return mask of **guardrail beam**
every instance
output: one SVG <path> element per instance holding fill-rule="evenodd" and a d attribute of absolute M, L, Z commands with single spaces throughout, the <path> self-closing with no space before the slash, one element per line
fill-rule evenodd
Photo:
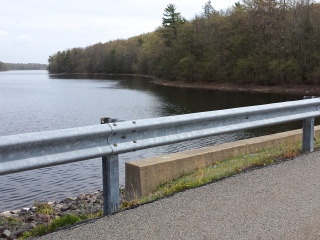
<path fill-rule="evenodd" d="M 118 154 L 154 147 L 227 133 L 303 120 L 303 152 L 312 152 L 314 143 L 314 118 L 320 116 L 320 98 L 307 97 L 303 100 L 286 102 L 214 111 L 156 118 L 145 119 L 130 121 L 122 121 L 117 119 L 101 118 L 101 125 L 90 126 L 67 129 L 7 136 L 0 136 L 0 175 L 79 161 L 93 158 L 102 157 L 103 191 L 104 202 L 103 206 L 105 215 L 118 211 L 120 205 L 119 182 L 119 161 Z"/>

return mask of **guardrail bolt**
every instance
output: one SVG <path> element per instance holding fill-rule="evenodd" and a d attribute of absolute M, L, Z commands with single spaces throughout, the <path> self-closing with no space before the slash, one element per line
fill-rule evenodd
<path fill-rule="evenodd" d="M 136 121 L 131 122 L 134 124 L 136 124 Z"/>
<path fill-rule="evenodd" d="M 137 143 L 136 139 L 135 141 L 134 139 L 133 143 Z"/>
<path fill-rule="evenodd" d="M 100 119 L 101 124 L 103 124 L 115 122 L 118 120 L 116 119 L 111 118 L 107 117 L 103 117 L 105 118 L 100 118 Z"/>

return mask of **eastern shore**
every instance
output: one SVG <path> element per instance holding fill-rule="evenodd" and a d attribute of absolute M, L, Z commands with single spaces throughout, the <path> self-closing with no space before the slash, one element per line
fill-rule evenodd
<path fill-rule="evenodd" d="M 202 82 L 183 80 L 172 80 L 160 79 L 156 77 L 151 75 L 139 74 L 118 74 L 96 73 L 61 73 L 60 75 L 83 75 L 106 76 L 136 76 L 150 78 L 154 84 L 159 85 L 171 87 L 187 88 L 196 89 L 207 89 L 223 91 L 240 92 L 253 92 L 282 94 L 305 95 L 315 95 L 320 94 L 320 85 L 308 85 L 298 84 L 282 85 L 266 86 L 251 84 L 236 84 L 232 83 L 210 82 Z"/>
<path fill-rule="evenodd" d="M 320 91 L 320 85 L 286 85 L 266 86 L 243 84 L 222 83 L 208 82 L 194 82 L 178 80 L 153 80 L 153 83 L 159 85 L 171 87 L 187 88 L 196 89 L 207 89 L 223 91 L 249 92 L 272 93 L 284 94 L 305 95 L 319 95 Z"/>

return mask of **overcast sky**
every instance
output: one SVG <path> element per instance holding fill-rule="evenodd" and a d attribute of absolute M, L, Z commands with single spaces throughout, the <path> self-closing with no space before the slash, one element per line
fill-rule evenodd
<path fill-rule="evenodd" d="M 175 4 L 181 15 L 189 20 L 203 11 L 202 6 L 209 0 L 169 0 L 167 1 L 159 0 L 52 0 L 0 0 L 0 61 L 8 63 L 47 63 L 48 57 L 56 52 L 76 47 L 85 47 L 100 42 L 104 43 L 111 40 L 120 39 L 126 39 L 133 36 L 154 31 L 161 23 L 163 15 L 163 11 L 169 3 Z M 225 9 L 233 5 L 238 0 L 211 0 L 213 6 L 216 10 Z"/>

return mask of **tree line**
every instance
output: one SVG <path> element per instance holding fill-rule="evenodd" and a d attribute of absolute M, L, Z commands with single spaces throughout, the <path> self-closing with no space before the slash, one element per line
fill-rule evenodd
<path fill-rule="evenodd" d="M 0 71 L 7 71 L 8 69 L 5 63 L 4 63 L 0 61 Z"/>
<path fill-rule="evenodd" d="M 48 65 L 47 64 L 31 63 L 5 63 L 6 67 L 7 65 L 8 70 L 46 70 L 48 69 Z"/>
<path fill-rule="evenodd" d="M 25 63 L 4 63 L 0 61 L 0 71 L 17 70 L 46 70 L 48 69 L 48 65 L 47 64 L 31 63 L 23 64 Z"/>
<path fill-rule="evenodd" d="M 57 52 L 49 57 L 49 73 L 96 73 L 119 74 L 144 74 L 174 80 L 224 82 L 267 85 L 304 84 L 320 84 L 320 4 L 310 0 L 244 0 L 236 3 L 226 11 L 218 11 L 213 8 L 210 0 L 204 4 L 202 13 L 197 15 L 191 20 L 186 20 L 177 10 L 176 5 L 170 4 L 164 9 L 162 25 L 153 32 L 133 37 L 126 40 L 118 40 L 96 44 L 83 48 L 75 48 Z"/>

